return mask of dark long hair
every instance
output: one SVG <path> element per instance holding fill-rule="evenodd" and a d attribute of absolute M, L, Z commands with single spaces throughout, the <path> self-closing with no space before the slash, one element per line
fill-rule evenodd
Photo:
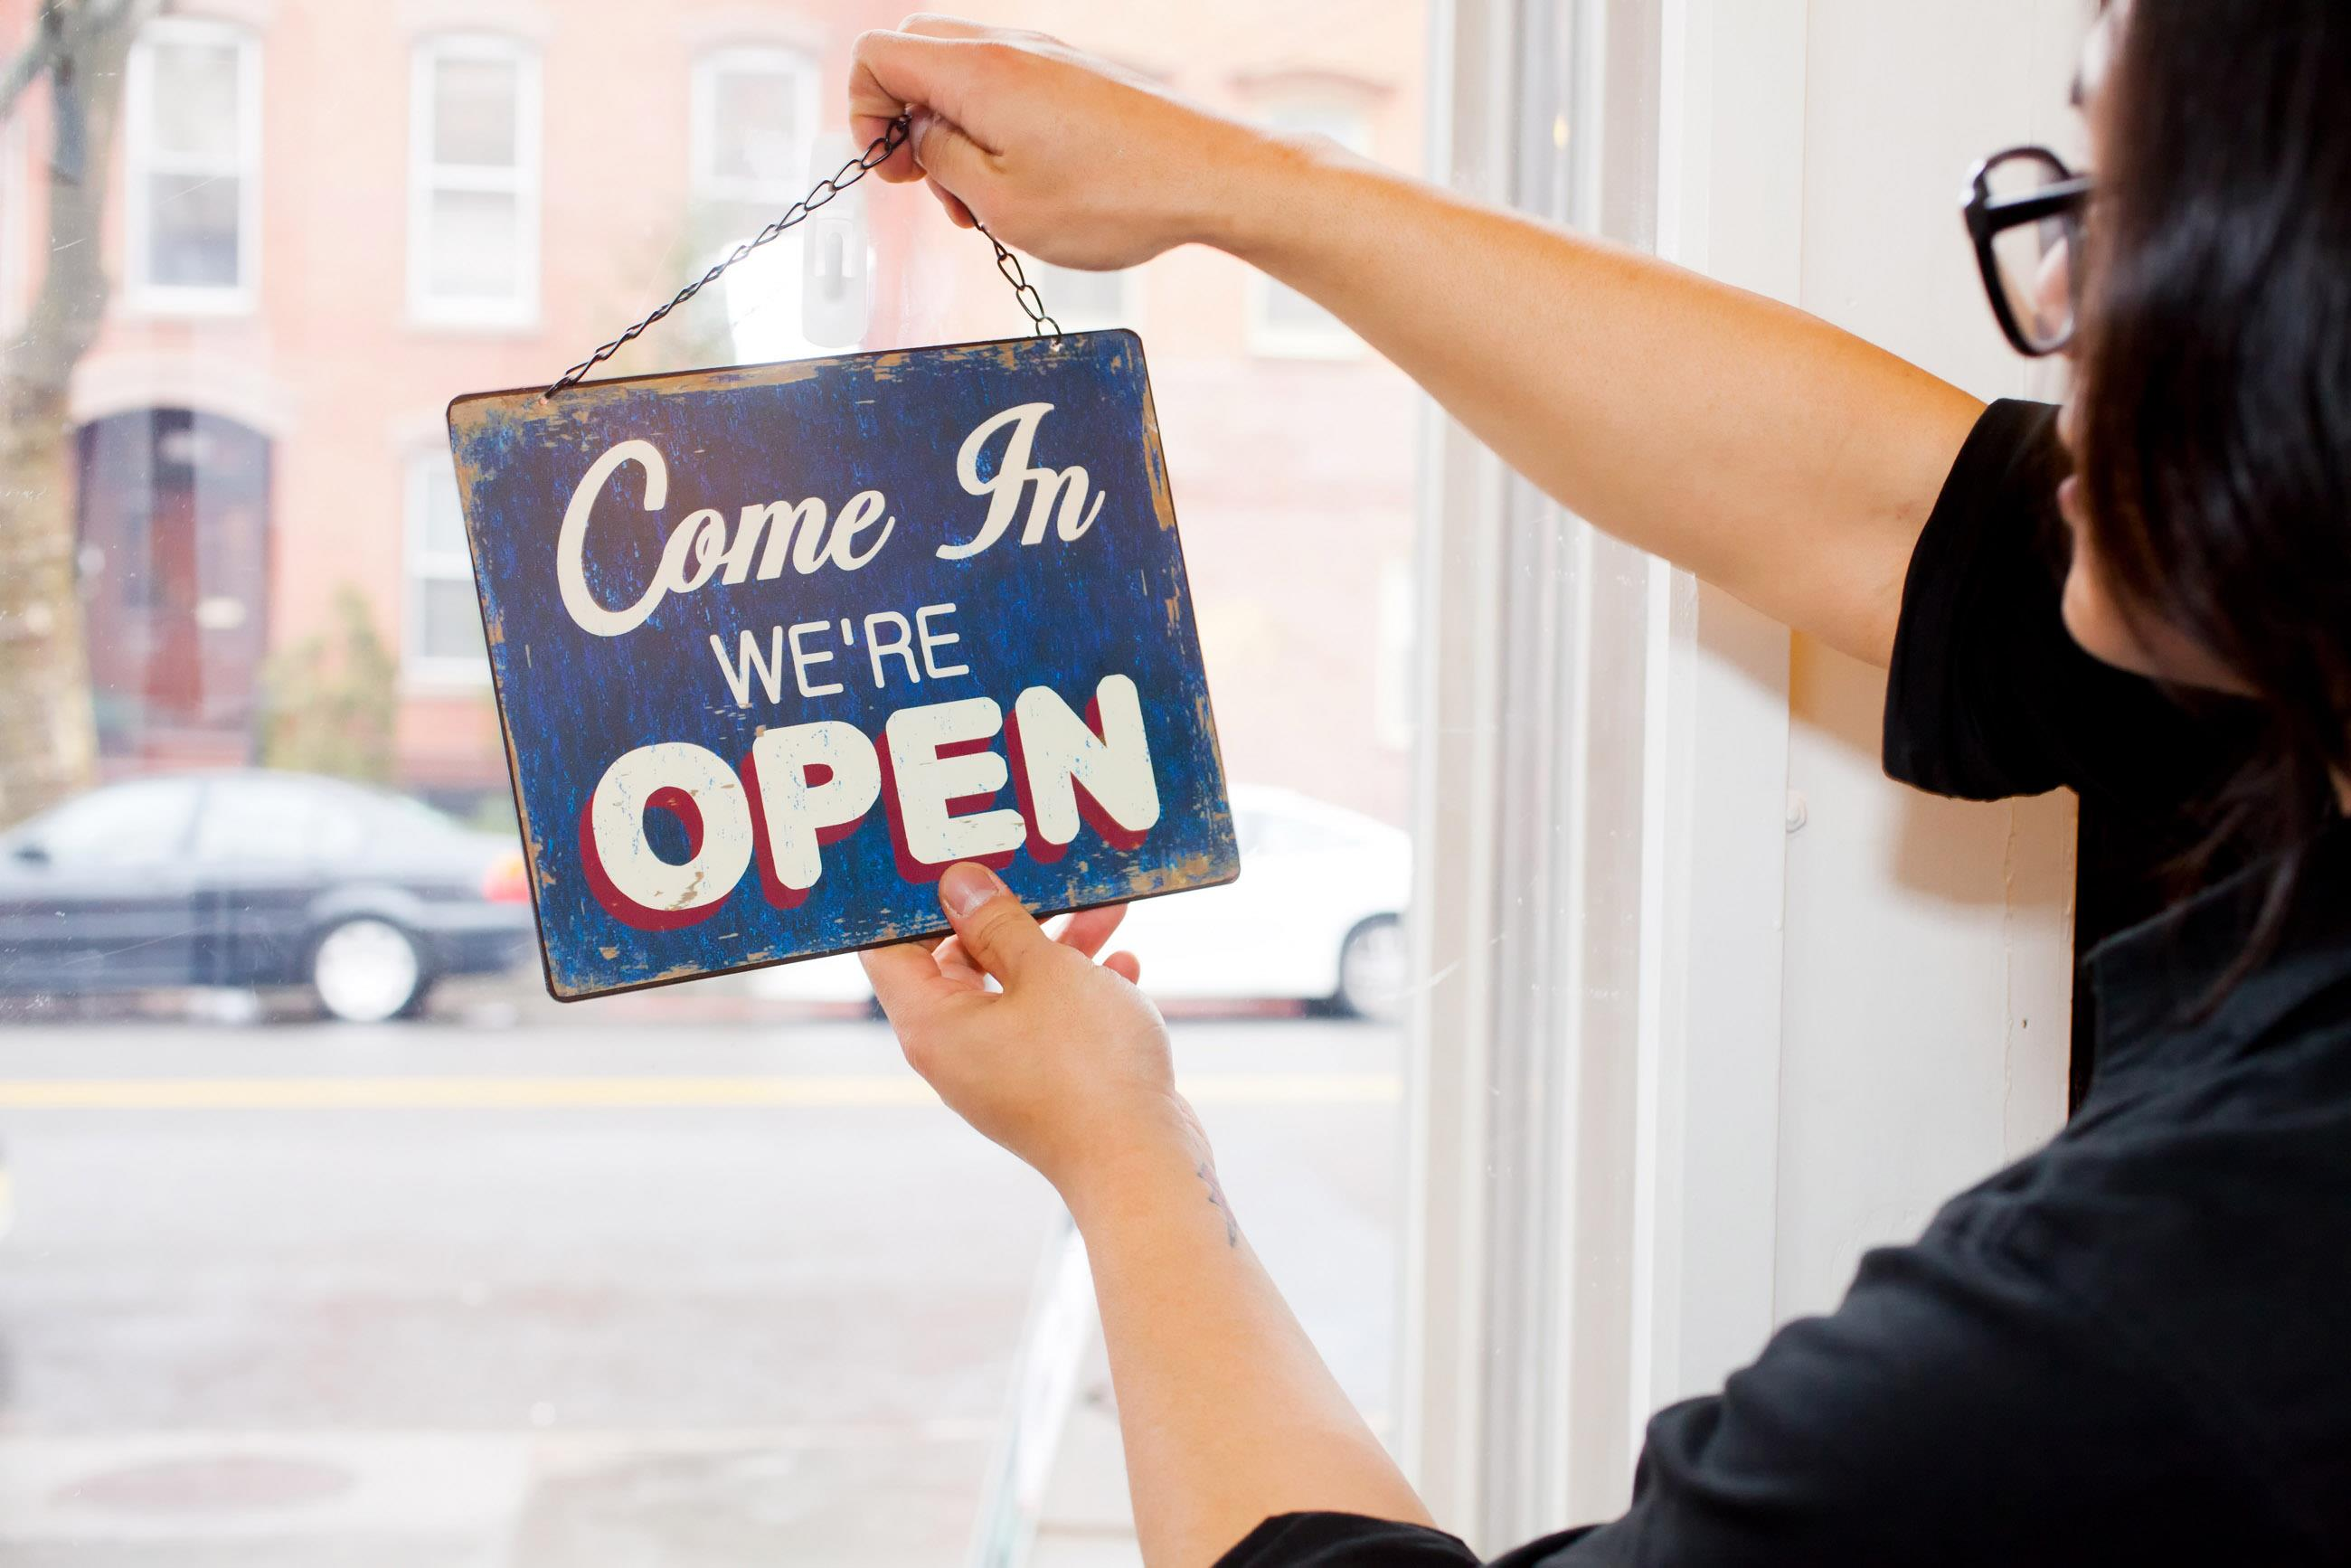
<path fill-rule="evenodd" d="M 2222 662 L 2249 689 L 2263 712 L 2267 743 L 2216 804 L 2212 840 L 2282 850 L 2241 968 L 2275 941 L 2309 841 L 2335 810 L 2331 770 L 2351 775 L 2351 5 L 2336 0 L 2135 0 L 2098 106 L 2107 132 L 2087 239 L 2077 393 L 2077 464 L 2089 538 L 2126 620 L 2176 628 Z"/>

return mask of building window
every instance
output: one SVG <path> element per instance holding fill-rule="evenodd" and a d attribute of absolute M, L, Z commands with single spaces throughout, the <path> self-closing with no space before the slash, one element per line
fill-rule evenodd
<path fill-rule="evenodd" d="M 1134 329 L 1139 326 L 1139 275 L 1135 270 L 1088 271 L 1064 267 L 1022 256 L 1023 274 L 1037 289 L 1046 310 L 1066 331 L 1081 331 L 1123 328 Z"/>
<path fill-rule="evenodd" d="M 794 50 L 768 47 L 729 47 L 709 51 L 695 62 L 692 99 L 692 175 L 694 194 L 706 207 L 740 209 L 737 232 L 755 231 L 805 194 L 810 183 L 810 155 L 817 132 L 818 94 L 816 61 Z"/>
<path fill-rule="evenodd" d="M 539 68 L 535 52 L 509 39 L 467 35 L 425 39 L 414 51 L 412 76 L 409 287 L 410 313 L 418 322 L 455 326 L 528 327 L 538 316 L 540 156 Z"/>
<path fill-rule="evenodd" d="M 1363 352 L 1362 341 L 1332 315 L 1303 295 L 1259 273 L 1251 277 L 1247 343 L 1253 353 L 1272 357 L 1308 358 L 1351 358 Z M 1274 106 L 1262 116 L 1266 125 L 1283 133 L 1324 135 L 1357 154 L 1370 156 L 1372 141 L 1368 114 L 1362 105 L 1314 98 Z"/>
<path fill-rule="evenodd" d="M 476 685 L 489 676 L 486 645 L 454 467 L 445 450 L 422 452 L 409 462 L 406 485 L 406 562 L 402 643 L 402 666 L 413 684 L 438 685 Z"/>
<path fill-rule="evenodd" d="M 810 186 L 820 100 L 815 58 L 787 47 L 741 46 L 711 49 L 695 59 L 690 88 L 689 237 L 701 265 L 720 260 L 806 195 Z M 729 342 L 705 346 L 703 357 L 745 363 L 802 357 L 819 350 L 805 332 L 803 319 L 805 230 L 793 230 L 749 255 L 729 273 L 723 287 Z"/>
<path fill-rule="evenodd" d="M 127 281 L 133 308 L 172 313 L 233 313 L 252 309 L 256 281 L 260 147 L 259 46 L 247 32 L 225 23 L 168 17 L 144 28 L 127 63 L 125 139 Z"/>

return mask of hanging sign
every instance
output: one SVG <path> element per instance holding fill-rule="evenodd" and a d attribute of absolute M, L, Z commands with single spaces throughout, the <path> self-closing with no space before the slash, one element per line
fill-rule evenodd
<path fill-rule="evenodd" d="M 460 397 L 449 408 L 450 433 L 551 993 L 563 1000 L 944 932 L 933 883 L 956 860 L 987 862 L 1035 910 L 1070 909 L 1228 882 L 1238 873 L 1226 789 L 1140 340 L 1116 330 L 841 358 Z"/>

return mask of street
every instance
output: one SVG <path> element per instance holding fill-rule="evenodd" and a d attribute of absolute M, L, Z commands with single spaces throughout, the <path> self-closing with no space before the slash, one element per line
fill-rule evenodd
<path fill-rule="evenodd" d="M 956 1564 L 967 1548 L 1038 1265 L 1058 1210 L 1045 1185 L 935 1103 L 876 1023 L 723 1021 L 593 1007 L 402 1027 L 0 1021 L 0 1135 L 14 1178 L 16 1227 L 0 1243 L 0 1559 L 22 1568 L 407 1568 Z M 1210 1130 L 1238 1216 L 1353 1395 L 1378 1424 L 1388 1407 L 1401 1166 L 1398 1046 L 1393 1030 L 1356 1023 L 1271 1018 L 1178 1022 L 1178 1070 Z M 1113 1494 L 1081 1510 L 1116 1515 L 1116 1465 L 1081 1451 L 1064 1458 Z"/>

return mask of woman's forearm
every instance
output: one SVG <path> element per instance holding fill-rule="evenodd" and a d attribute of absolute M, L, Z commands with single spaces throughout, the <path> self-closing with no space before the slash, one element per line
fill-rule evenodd
<path fill-rule="evenodd" d="M 1722 586 L 1766 612 L 1881 665 L 1888 658 L 1903 576 L 1919 528 L 1980 405 L 1956 387 L 1809 315 L 1683 269 L 1400 176 L 1325 144 L 1256 137 L 1234 140 L 1200 235 L 1332 310 L 1516 469 L 1593 523 Z"/>
<path fill-rule="evenodd" d="M 1146 1563 L 1196 1568 L 1212 1562 L 1270 1516 L 1289 1511 L 1328 1510 L 1426 1522 L 1419 1500 L 1340 1388 L 1259 1262 L 1217 1180 L 1207 1141 L 1187 1116 L 1165 1137 L 1146 1141 L 1065 1194 L 1087 1245 L 1115 1391 L 1138 1537 Z"/>

